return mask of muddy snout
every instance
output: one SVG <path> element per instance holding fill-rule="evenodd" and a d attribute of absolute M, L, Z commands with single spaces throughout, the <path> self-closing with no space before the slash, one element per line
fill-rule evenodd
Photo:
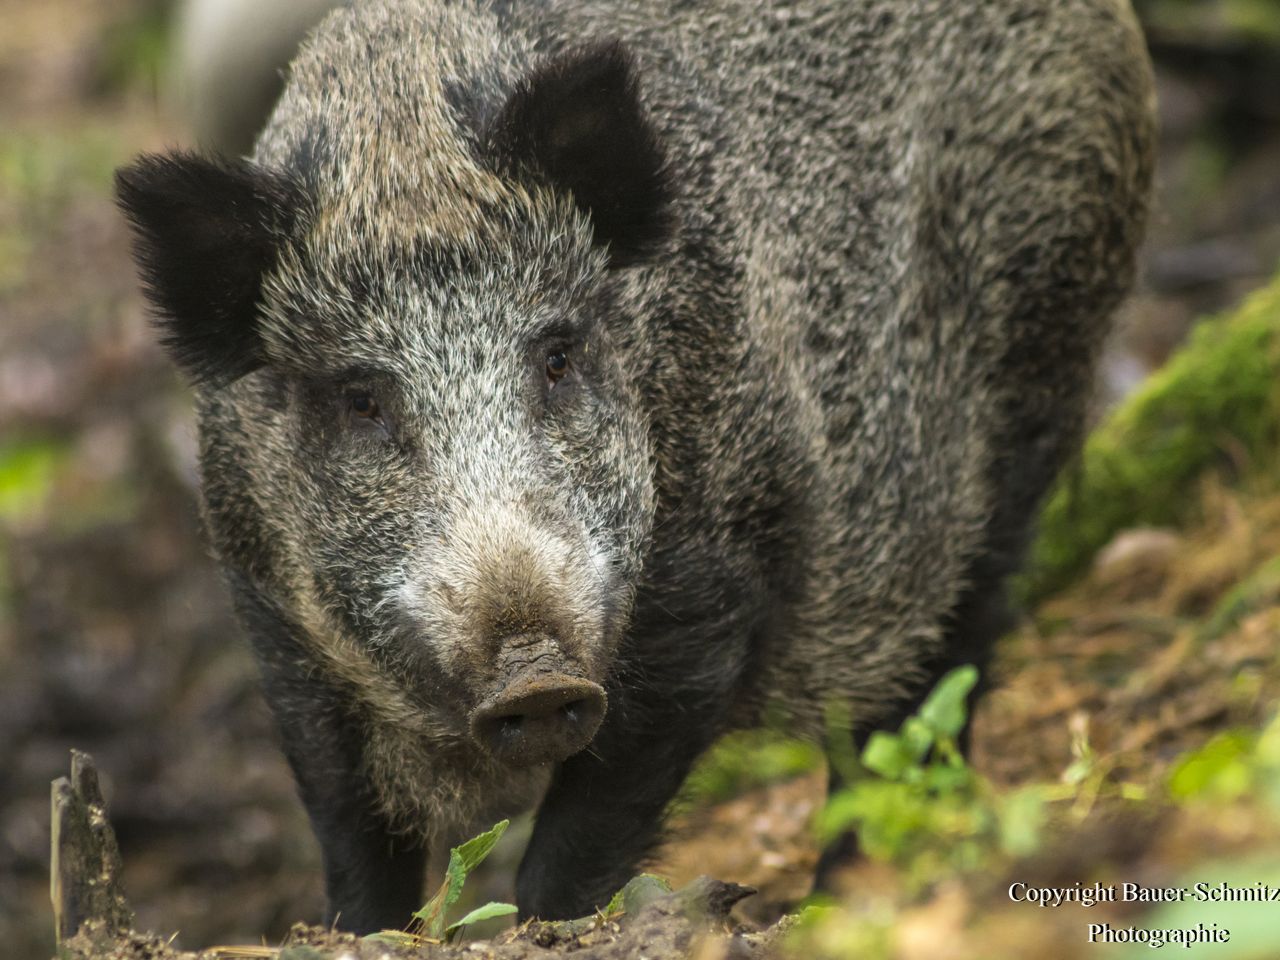
<path fill-rule="evenodd" d="M 472 736 L 496 758 L 514 767 L 523 767 L 563 760 L 584 748 L 594 736 L 606 712 L 606 696 L 601 686 L 588 680 L 559 673 L 526 671 L 518 675 L 498 692 L 480 704 L 472 713 L 470 723 Z"/>

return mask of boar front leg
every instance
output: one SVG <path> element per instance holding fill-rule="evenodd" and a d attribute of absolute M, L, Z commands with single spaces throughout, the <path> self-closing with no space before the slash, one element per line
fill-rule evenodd
<path fill-rule="evenodd" d="M 697 669 L 672 653 L 663 676 L 632 677 L 609 690 L 609 712 L 591 745 L 560 764 L 538 812 L 533 832 L 516 880 L 517 902 L 521 918 L 566 919 L 587 915 L 605 904 L 631 877 L 660 840 L 664 813 L 696 760 L 724 730 L 723 711 L 736 677 L 732 671 Z M 680 637 L 669 649 L 686 653 L 700 647 Z M 708 683 L 717 688 L 692 690 L 689 683 Z"/>
<path fill-rule="evenodd" d="M 705 743 L 697 750 L 673 749 L 687 744 L 633 743 L 628 750 L 607 760 L 595 755 L 591 747 L 562 763 L 537 814 L 531 839 L 519 869 L 516 886 L 520 920 L 536 917 L 548 920 L 568 919 L 588 915 L 605 904 L 634 874 L 638 864 L 649 854 L 660 838 L 663 814 Z"/>
<path fill-rule="evenodd" d="M 414 911 L 420 907 L 426 857 L 425 845 L 393 831 L 380 810 L 362 767 L 363 730 L 343 692 L 310 667 L 296 629 L 253 589 L 232 581 L 237 607 L 249 632 L 262 672 L 265 693 L 281 734 L 283 748 L 322 850 L 328 905 L 324 922 L 358 934 L 405 927 Z"/>

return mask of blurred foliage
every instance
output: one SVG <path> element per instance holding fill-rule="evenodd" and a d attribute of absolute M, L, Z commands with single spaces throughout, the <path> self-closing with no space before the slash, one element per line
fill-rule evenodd
<path fill-rule="evenodd" d="M 1280 555 L 1265 562 L 1231 589 L 1219 601 L 1201 628 L 1198 636 L 1201 641 L 1213 640 L 1234 629 L 1248 616 L 1267 607 L 1280 603 Z"/>
<path fill-rule="evenodd" d="M 1246 799 L 1268 804 L 1276 815 L 1280 817 L 1280 713 L 1261 731 L 1237 730 L 1220 732 L 1200 748 L 1183 756 L 1170 773 L 1168 785 L 1170 795 L 1178 802 L 1220 805 Z"/>
<path fill-rule="evenodd" d="M 965 762 L 956 741 L 967 720 L 966 698 L 977 682 L 977 670 L 968 665 L 952 671 L 940 681 L 916 714 L 906 719 L 897 732 L 875 731 L 867 741 L 858 768 L 841 771 L 848 785 L 834 794 L 816 819 L 819 838 L 826 844 L 848 829 L 856 831 L 860 849 L 872 858 L 893 863 L 903 871 L 908 887 L 917 890 L 947 874 L 983 868 L 996 854 L 1027 855 L 1039 847 L 1049 795 L 1036 785 L 1001 795 Z"/>
<path fill-rule="evenodd" d="M 1222 191 L 1232 173 L 1237 158 L 1228 139 L 1213 125 L 1200 129 L 1185 146 L 1183 185 L 1185 195 L 1169 213 L 1180 213 L 1184 219 L 1183 228 L 1191 231 L 1196 230 L 1196 222 L 1204 216 L 1201 207 Z"/>
<path fill-rule="evenodd" d="M 1190 36 L 1227 35 L 1255 41 L 1280 44 L 1280 4 L 1273 0 L 1135 0 L 1134 7 L 1146 28 Z"/>
<path fill-rule="evenodd" d="M 939 685 L 932 699 L 946 710 L 920 714 L 863 751 L 861 779 L 831 801 L 818 822 L 824 833 L 856 825 L 861 846 L 869 856 L 891 861 L 906 879 L 905 896 L 865 894 L 839 905 L 813 904 L 792 917 L 783 944 L 789 956 L 814 960 L 854 957 L 877 960 L 901 956 L 902 932 L 909 918 L 922 918 L 916 907 L 926 886 L 936 895 L 923 917 L 949 931 L 957 957 L 1011 955 L 991 950 L 981 930 L 963 938 L 974 951 L 954 943 L 964 926 L 963 913 L 949 916 L 938 889 L 966 890 L 965 875 L 1008 875 L 1008 866 L 1043 851 L 1054 805 L 1083 795 L 1099 768 L 1086 744 L 1061 782 L 1001 791 L 970 770 L 954 751 L 957 712 L 970 679 L 954 672 Z M 1222 733 L 1176 761 L 1167 779 L 1169 796 L 1181 806 L 1217 822 L 1231 805 L 1261 812 L 1274 823 L 1280 823 L 1280 716 L 1279 712 L 1261 731 L 1239 730 Z M 1191 930 L 1211 923 L 1231 931 L 1229 944 L 1213 944 L 1214 956 L 1237 960 L 1271 959 L 1280 940 L 1280 913 L 1262 902 L 1221 900 L 1210 897 L 1162 905 L 1138 918 L 1126 918 L 1116 929 Z M 1273 853 L 1242 861 L 1201 863 L 1161 885 L 1249 888 L 1260 883 L 1280 888 L 1280 860 Z M 1152 947 L 1144 943 L 1121 947 L 1121 956 L 1148 956 Z M 983 910 L 996 911 L 1002 905 L 988 901 Z"/>
<path fill-rule="evenodd" d="M 10 439 L 0 444 L 0 522 L 15 522 L 43 509 L 51 493 L 55 477 L 59 468 L 66 460 L 68 451 L 65 443 L 44 438 Z"/>
<path fill-rule="evenodd" d="M 1068 583 L 1086 568 L 1095 553 L 1123 528 L 1185 523 L 1194 500 L 1188 495 L 1196 478 L 1209 468 L 1226 466 L 1233 473 L 1256 473 L 1275 464 L 1280 443 L 1280 281 L 1280 277 L 1252 296 L 1236 312 L 1201 322 L 1183 348 L 1088 437 L 1079 467 L 1066 473 L 1043 512 L 1030 566 L 1020 585 L 1024 598 L 1033 603 Z"/>
<path fill-rule="evenodd" d="M 1206 917 L 1206 903 L 1193 898 L 1182 902 L 1164 905 L 1142 918 L 1143 928 L 1158 930 L 1196 930 L 1198 925 L 1212 923 L 1231 932 L 1228 943 L 1204 946 L 1200 950 L 1211 950 L 1215 960 L 1274 960 L 1280 940 L 1280 912 L 1272 904 L 1253 901 L 1234 901 L 1212 902 L 1212 918 Z M 1197 866 L 1195 870 L 1175 879 L 1172 885 L 1194 889 L 1199 883 L 1212 890 L 1227 882 L 1233 887 L 1250 887 L 1259 883 L 1280 889 L 1280 859 L 1258 858 L 1245 861 L 1210 862 Z M 1124 960 L 1151 956 L 1152 948 L 1148 944 L 1132 943 L 1119 956 Z M 1193 948 L 1185 947 L 1183 955 L 1200 956 Z"/>
<path fill-rule="evenodd" d="M 104 125 L 86 125 L 66 130 L 51 128 L 33 132 L 9 131 L 0 139 L 0 296 L 19 291 L 36 271 L 34 261 L 39 239 L 47 236 L 49 223 L 58 223 L 74 200 L 88 196 L 99 197 L 109 193 L 113 172 L 125 153 L 118 132 Z"/>
<path fill-rule="evenodd" d="M 168 0 L 148 0 L 125 17 L 110 24 L 103 32 L 95 80 L 100 93 L 114 92 L 136 87 L 152 90 L 159 88 L 168 70 L 173 48 L 171 41 L 171 23 L 174 4 Z"/>
<path fill-rule="evenodd" d="M 823 752 L 817 745 L 787 737 L 766 728 L 731 734 L 724 738 L 701 759 L 686 781 L 676 805 L 702 806 L 717 803 L 739 795 L 750 789 L 789 779 L 820 768 L 824 762 Z"/>
<path fill-rule="evenodd" d="M 9 195 L 19 201 L 19 209 L 30 227 L 45 225 L 60 218 L 67 201 L 81 193 L 104 196 L 110 193 L 114 169 L 128 152 L 121 142 L 118 132 L 106 125 L 87 124 L 69 129 L 46 128 L 36 133 L 9 131 L 0 141 L 0 184 Z"/>
<path fill-rule="evenodd" d="M 862 960 L 886 960 L 893 955 L 893 930 L 898 917 L 891 903 L 879 900 L 867 910 L 857 913 L 839 906 L 813 905 L 805 907 L 795 918 L 783 942 L 784 955 L 801 960 L 817 960 L 855 958 Z"/>

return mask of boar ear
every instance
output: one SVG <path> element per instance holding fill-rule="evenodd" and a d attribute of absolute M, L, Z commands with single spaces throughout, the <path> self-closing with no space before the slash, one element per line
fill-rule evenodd
<path fill-rule="evenodd" d="M 659 140 L 640 103 L 631 57 L 619 43 L 610 42 L 565 53 L 539 66 L 518 85 L 491 125 L 489 139 L 499 156 L 515 167 L 531 168 L 547 178 L 553 186 L 571 192 L 578 207 L 589 214 L 597 242 L 608 246 L 612 264 L 623 265 L 639 260 L 670 232 L 670 185 Z"/>
<path fill-rule="evenodd" d="M 183 152 L 166 155 L 145 155 L 116 173 L 117 200 L 134 229 L 134 255 L 164 343 L 177 365 L 196 382 L 227 383 L 259 367 L 264 363 L 256 319 L 263 277 L 276 260 L 278 249 L 299 206 L 294 188 L 284 179 L 245 161 L 219 162 Z"/>

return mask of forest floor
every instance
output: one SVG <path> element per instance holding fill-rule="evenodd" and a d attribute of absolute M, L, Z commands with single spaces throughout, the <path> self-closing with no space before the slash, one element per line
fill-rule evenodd
<path fill-rule="evenodd" d="M 197 529 L 191 399 L 150 338 L 110 187 L 111 170 L 137 152 L 183 142 L 156 92 L 163 84 L 164 5 L 149 0 L 0 0 L 0 482 L 0 952 L 12 958 L 42 958 L 54 954 L 48 882 L 49 781 L 64 774 L 71 746 L 96 756 L 124 859 L 124 884 L 140 928 L 163 936 L 120 945 L 119 957 L 163 957 L 220 943 L 291 944 L 282 960 L 313 960 L 325 932 L 292 926 L 321 914 L 318 856 L 253 678 L 253 668 Z M 1280 490 L 1238 465 L 1206 474 L 1185 492 L 1195 518 L 1175 528 L 1121 530 L 1077 584 L 1039 604 L 999 649 L 994 689 L 976 713 L 973 764 L 984 784 L 968 802 L 992 823 L 1006 824 L 1003 802 L 1029 785 L 1046 785 L 1045 825 L 1031 846 L 983 841 L 971 864 L 954 864 L 926 845 L 863 861 L 840 876 L 839 911 L 812 911 L 802 929 L 765 931 L 806 896 L 818 850 L 811 823 L 825 801 L 825 775 L 812 769 L 779 781 L 761 761 L 727 753 L 737 787 L 691 793 L 653 870 L 682 888 L 701 874 L 758 888 L 713 928 L 740 933 L 705 938 L 678 909 L 643 955 L 690 954 L 708 960 L 787 948 L 804 955 L 957 958 L 1092 956 L 1085 925 L 1155 923 L 1138 903 L 1044 909 L 1008 899 L 1009 884 L 1137 883 L 1180 886 L 1198 868 L 1209 883 L 1248 877 L 1280 885 L 1280 826 L 1265 796 L 1274 766 L 1261 730 L 1280 694 L 1280 575 Z M 1165 359 L 1197 316 L 1233 305 L 1275 270 L 1280 242 L 1280 117 L 1240 112 L 1226 72 L 1161 71 L 1163 168 L 1142 285 L 1107 362 L 1108 396 L 1117 397 Z M 588 934 L 477 927 L 494 939 L 466 954 L 523 957 L 551 949 L 638 951 L 642 918 L 603 921 Z M 466 892 L 476 902 L 507 899 L 525 825 L 516 824 Z M 1268 932 L 1257 904 L 1212 904 L 1169 921 L 1232 926 L 1239 949 Z M 338 953 L 377 957 L 398 947 L 335 940 Z M 204 956 L 276 956 L 264 947 Z M 661 954 L 661 936 L 682 941 Z"/>
<path fill-rule="evenodd" d="M 456 948 L 459 956 L 521 959 L 561 949 L 587 957 L 662 957 L 845 956 L 839 944 L 856 944 L 857 954 L 926 960 L 1036 956 L 1049 960 L 1092 956 L 1087 924 L 1154 925 L 1149 904 L 1121 902 L 1047 909 L 1008 898 L 1009 885 L 1072 887 L 1075 883 L 1159 887 L 1280 882 L 1280 726 L 1271 731 L 1271 747 L 1260 749 L 1251 734 L 1272 719 L 1280 687 L 1280 494 L 1249 496 L 1209 481 L 1201 492 L 1203 520 L 1187 531 L 1135 530 L 1119 535 L 1083 582 L 1046 603 L 1002 646 L 996 688 L 975 714 L 974 766 L 998 793 L 1034 783 L 1075 785 L 1050 809 L 1050 825 L 1036 849 L 1022 856 L 993 856 L 978 869 L 935 868 L 922 886 L 912 880 L 917 863 L 863 861 L 839 876 L 841 915 L 834 929 L 805 935 L 770 927 L 807 894 L 818 849 L 809 824 L 823 800 L 825 777 L 817 772 L 747 790 L 735 798 L 682 813 L 664 854 L 650 869 L 680 888 L 704 874 L 755 887 L 758 892 L 706 927 L 661 904 L 635 922 L 600 920 L 585 933 L 562 935 L 539 923 Z M 1280 930 L 1273 905 L 1208 903 L 1182 912 L 1176 923 L 1228 928 L 1236 939 L 1236 951 L 1200 947 L 1186 956 L 1275 957 Z M 420 953 L 311 928 L 297 928 L 285 942 L 363 958 Z M 153 938 L 138 938 L 118 944 L 121 958 L 189 957 Z M 210 950 L 202 960 L 253 955 Z M 425 956 L 453 955 L 450 947 L 428 946 Z M 1070 775 L 1086 759 L 1085 775 Z"/>

